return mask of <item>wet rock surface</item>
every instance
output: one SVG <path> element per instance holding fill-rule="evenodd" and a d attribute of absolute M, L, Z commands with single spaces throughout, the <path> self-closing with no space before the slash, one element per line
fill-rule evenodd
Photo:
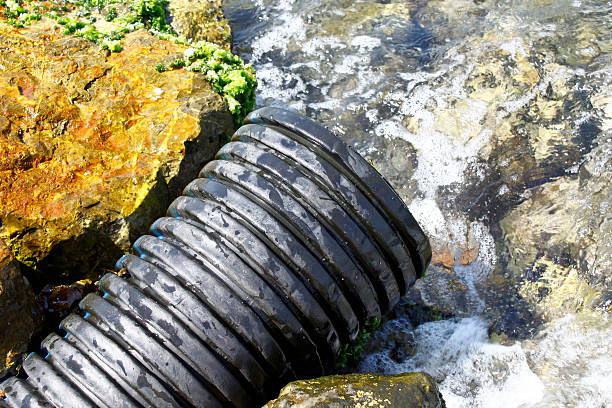
<path fill-rule="evenodd" d="M 233 131 L 233 121 L 221 97 L 215 93 L 201 74 L 178 70 L 159 73 L 154 68 L 155 64 L 182 55 L 186 46 L 159 39 L 142 30 L 127 34 L 122 52 L 109 54 L 85 39 L 61 34 L 52 28 L 52 23 L 44 19 L 30 27 L 18 29 L 0 22 L 0 41 L 4 44 L 0 54 L 0 104 L 2 111 L 0 128 L 0 236 L 19 260 L 32 269 L 31 275 L 36 283 L 54 280 L 65 283 L 84 278 L 96 278 L 101 268 L 111 268 L 116 259 L 130 247 L 130 239 L 144 232 L 152 220 L 163 214 L 169 203 L 219 147 L 223 139 Z"/>
<path fill-rule="evenodd" d="M 22 353 L 27 352 L 27 347 L 31 337 L 41 326 L 41 312 L 35 300 L 34 293 L 26 278 L 21 273 L 19 263 L 15 260 L 7 247 L 0 243 L 0 379 L 22 359 Z"/>
<path fill-rule="evenodd" d="M 508 252 L 506 276 L 516 280 L 518 274 L 520 282 L 519 293 L 534 306 L 537 313 L 548 320 L 561 317 L 565 314 L 591 310 L 610 310 L 611 304 L 612 282 L 609 272 L 612 261 L 610 242 L 612 236 L 611 215 L 609 208 L 610 190 L 610 158 L 604 153 L 609 147 L 604 138 L 597 138 L 598 146 L 587 156 L 574 173 L 528 191 L 528 198 L 507 214 L 501 223 Z"/>
<path fill-rule="evenodd" d="M 85 279 L 73 283 L 69 285 L 45 285 L 37 295 L 37 301 L 45 314 L 47 326 L 56 327 L 63 318 L 66 317 L 76 304 L 88 294 L 97 291 L 91 280 Z"/>
<path fill-rule="evenodd" d="M 296 381 L 289 384 L 281 390 L 279 397 L 264 406 L 266 408 L 313 407 L 399 407 L 440 408 L 444 406 L 444 402 L 440 395 L 435 382 L 429 375 L 421 373 L 414 373 L 394 375 L 365 374 L 350 374 L 339 376 L 331 376 L 310 380 Z"/>

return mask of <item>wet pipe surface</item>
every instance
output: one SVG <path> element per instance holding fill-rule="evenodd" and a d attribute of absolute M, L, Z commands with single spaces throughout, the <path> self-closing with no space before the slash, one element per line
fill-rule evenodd
<path fill-rule="evenodd" d="M 248 115 L 244 125 L 170 206 L 167 216 L 153 222 L 150 235 L 141 236 L 133 246 L 141 256 L 125 255 L 116 264 L 122 275 L 108 273 L 99 280 L 99 294 L 90 294 L 80 303 L 81 314 L 71 314 L 60 323 L 65 336 L 52 333 L 41 343 L 47 357 L 32 353 L 23 363 L 27 379 L 12 377 L 0 384 L 6 395 L 0 406 L 121 407 L 143 406 L 256 407 L 273 397 L 287 381 L 330 373 L 344 345 L 354 343 L 366 322 L 386 314 L 426 268 L 432 256 L 429 241 L 398 195 L 374 168 L 327 129 L 301 115 L 276 108 L 262 108 Z"/>

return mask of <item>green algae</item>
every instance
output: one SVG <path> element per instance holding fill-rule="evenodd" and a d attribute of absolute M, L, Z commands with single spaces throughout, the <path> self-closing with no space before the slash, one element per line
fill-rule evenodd
<path fill-rule="evenodd" d="M 203 73 L 216 92 L 222 95 L 237 124 L 241 123 L 244 118 L 253 108 L 255 104 L 255 91 L 257 84 L 254 67 L 246 64 L 237 56 L 213 43 L 201 41 L 186 50 L 184 54 L 184 60 L 176 60 L 172 62 L 176 65 L 184 65 L 186 70 Z"/>
<path fill-rule="evenodd" d="M 167 71 L 168 69 L 165 65 L 161 63 L 157 63 L 154 67 L 155 70 L 160 73 L 163 72 Z"/>
<path fill-rule="evenodd" d="M 107 50 L 111 52 L 120 52 L 123 48 L 120 40 L 105 39 L 101 42 L 100 46 L 103 50 Z"/>
<path fill-rule="evenodd" d="M 338 370 L 344 368 L 349 363 L 357 362 L 361 357 L 361 353 L 364 348 L 366 341 L 374 332 L 380 328 L 381 324 L 381 320 L 376 317 L 372 317 L 365 322 L 356 340 L 351 344 L 345 344 L 342 350 L 343 350 L 336 362 L 335 368 Z"/>
<path fill-rule="evenodd" d="M 186 62 L 182 59 L 180 58 L 176 58 L 176 59 L 172 61 L 168 64 L 169 66 L 170 67 L 174 69 L 175 68 L 183 68 L 186 64 Z"/>
<path fill-rule="evenodd" d="M 7 18 L 7 22 L 15 27 L 22 28 L 30 24 L 34 21 L 37 21 L 41 19 L 41 15 L 37 11 L 33 10 L 31 11 L 23 7 L 21 1 L 9 0 L 0 0 L 0 6 L 4 6 L 4 13 Z"/>

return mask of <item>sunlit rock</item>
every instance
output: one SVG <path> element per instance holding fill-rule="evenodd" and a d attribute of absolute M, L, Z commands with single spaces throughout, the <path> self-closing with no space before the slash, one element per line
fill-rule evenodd
<path fill-rule="evenodd" d="M 150 222 L 163 214 L 168 204 L 214 153 L 233 128 L 233 121 L 221 97 L 215 93 L 201 74 L 178 69 L 160 73 L 154 69 L 155 64 L 181 56 L 187 47 L 157 38 L 143 30 L 127 34 L 120 53 L 107 53 L 86 39 L 62 35 L 43 22 L 39 25 L 19 30 L 0 22 L 0 110 L 0 236 L 19 260 L 30 267 L 52 275 L 78 279 L 97 276 L 98 268 L 110 268 L 121 253 L 130 247 L 130 239 L 146 231 Z"/>
<path fill-rule="evenodd" d="M 170 25 L 177 34 L 191 39 L 195 42 L 200 41 L 206 41 L 218 44 L 222 44 L 229 49 L 231 42 L 231 31 L 229 25 L 224 17 L 221 4 L 221 0 L 170 0 L 168 5 Z"/>
<path fill-rule="evenodd" d="M 609 205 L 610 193 L 610 169 L 600 172 L 596 169 L 610 160 L 600 147 L 593 152 L 577 173 L 529 190 L 529 197 L 501 221 L 508 253 L 507 266 L 511 279 L 521 281 L 520 293 L 535 307 L 539 314 L 548 317 L 558 317 L 566 313 L 597 309 L 610 310 L 610 267 L 612 263 L 612 252 L 609 246 L 609 241 L 612 234 Z"/>
<path fill-rule="evenodd" d="M 445 405 L 435 382 L 428 374 L 420 373 L 411 373 L 395 375 L 355 374 L 323 377 L 316 379 L 292 382 L 281 390 L 279 397 L 265 405 L 265 408 L 273 408 L 296 407 L 310 408 L 371 407 L 403 407 L 426 408 L 440 408 Z"/>

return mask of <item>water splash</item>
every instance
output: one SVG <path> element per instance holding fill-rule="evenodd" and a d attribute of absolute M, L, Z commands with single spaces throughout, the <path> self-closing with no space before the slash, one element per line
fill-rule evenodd
<path fill-rule="evenodd" d="M 512 345 L 502 345 L 489 342 L 488 323 L 481 318 L 476 317 L 429 322 L 418 326 L 414 331 L 417 347 L 414 355 L 401 362 L 394 360 L 391 355 L 394 344 L 387 344 L 379 351 L 366 356 L 359 368 L 362 372 L 382 372 L 391 374 L 415 371 L 429 372 L 439 383 L 448 407 L 489 407 L 493 408 L 578 406 L 585 407 L 605 407 L 612 399 L 612 393 L 609 386 L 612 382 L 612 367 L 610 363 L 610 345 L 608 340 L 612 334 L 612 323 L 600 315 L 569 315 L 545 328 L 535 341 L 516 342 Z M 382 331 L 410 330 L 410 325 L 400 319 L 386 323 Z"/>

